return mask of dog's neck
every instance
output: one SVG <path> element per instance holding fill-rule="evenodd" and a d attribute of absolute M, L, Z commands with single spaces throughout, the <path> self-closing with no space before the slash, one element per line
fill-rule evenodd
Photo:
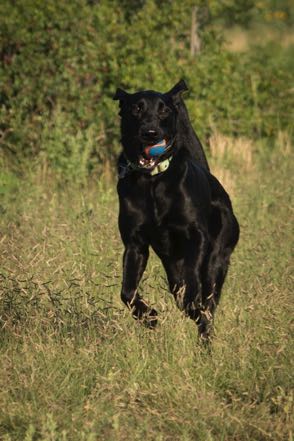
<path fill-rule="evenodd" d="M 143 167 L 138 166 L 135 164 L 131 162 L 126 159 L 127 165 L 127 170 L 125 170 L 123 176 L 119 175 L 120 178 L 125 177 L 127 173 L 128 174 L 133 171 L 138 171 L 147 175 L 154 176 L 164 172 L 169 168 L 170 163 L 173 158 L 172 154 L 168 158 L 160 160 L 151 170 L 146 169 Z"/>
<path fill-rule="evenodd" d="M 171 162 L 173 158 L 173 155 L 169 155 L 167 158 L 163 158 L 159 161 L 156 164 L 151 170 L 147 170 L 128 160 L 124 153 L 123 153 L 119 161 L 118 166 L 118 175 L 119 179 L 123 179 L 128 175 L 134 172 L 138 172 L 143 174 L 146 176 L 154 176 L 160 174 L 164 172 L 168 169 Z"/>
<path fill-rule="evenodd" d="M 143 165 L 138 164 L 129 159 L 125 151 L 123 153 L 123 159 L 120 160 L 118 165 L 119 169 L 119 179 L 121 179 L 135 171 L 140 172 L 146 175 L 154 176 L 164 172 L 168 169 L 171 161 L 173 157 L 173 153 L 172 149 L 175 143 L 175 136 L 170 141 L 165 147 L 164 152 L 160 155 L 154 158 L 155 166 L 149 169 Z M 126 143 L 126 139 L 122 140 L 123 145 L 131 145 L 128 143 Z"/>

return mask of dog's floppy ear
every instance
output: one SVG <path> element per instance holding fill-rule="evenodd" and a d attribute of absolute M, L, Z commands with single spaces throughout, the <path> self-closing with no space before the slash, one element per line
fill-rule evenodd
<path fill-rule="evenodd" d="M 188 90 L 188 88 L 185 81 L 182 78 L 172 89 L 165 94 L 167 96 L 173 100 L 174 102 L 174 104 L 178 104 L 180 100 L 181 96 L 181 95 L 183 92 Z"/>
<path fill-rule="evenodd" d="M 120 88 L 117 88 L 115 95 L 113 96 L 113 100 L 118 100 L 122 101 L 128 97 L 130 95 L 127 92 Z"/>

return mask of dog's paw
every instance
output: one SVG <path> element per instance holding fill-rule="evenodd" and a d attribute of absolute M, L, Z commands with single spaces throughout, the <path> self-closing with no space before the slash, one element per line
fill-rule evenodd
<path fill-rule="evenodd" d="M 157 318 L 158 313 L 157 312 L 155 309 L 150 309 L 144 314 L 142 318 L 142 322 L 146 328 L 147 327 L 149 329 L 155 329 L 156 326 L 158 321 Z"/>

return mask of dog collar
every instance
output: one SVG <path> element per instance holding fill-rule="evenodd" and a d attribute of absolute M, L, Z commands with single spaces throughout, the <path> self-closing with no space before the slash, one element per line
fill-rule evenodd
<path fill-rule="evenodd" d="M 172 156 L 171 156 L 166 159 L 158 163 L 155 167 L 150 173 L 151 176 L 154 176 L 167 170 L 169 166 L 172 159 Z"/>
<path fill-rule="evenodd" d="M 167 170 L 171 161 L 173 156 L 171 155 L 167 158 L 157 163 L 155 167 L 150 171 L 142 166 L 135 164 L 128 160 L 126 156 L 123 154 L 125 161 L 119 164 L 119 179 L 123 178 L 128 174 L 133 171 L 140 171 L 144 173 L 149 175 L 154 176 Z M 170 150 L 174 144 L 175 138 L 174 136 L 168 144 L 164 146 L 165 153 Z M 161 146 L 161 142 L 154 146 L 155 147 Z M 162 157 L 163 155 L 164 153 L 162 153 Z"/>
<path fill-rule="evenodd" d="M 139 171 L 143 172 L 152 176 L 154 176 L 167 170 L 173 157 L 172 155 L 170 156 L 164 160 L 160 161 L 151 171 L 149 171 L 133 163 L 126 158 L 126 164 L 119 164 L 119 179 L 123 179 L 126 176 L 133 171 Z"/>

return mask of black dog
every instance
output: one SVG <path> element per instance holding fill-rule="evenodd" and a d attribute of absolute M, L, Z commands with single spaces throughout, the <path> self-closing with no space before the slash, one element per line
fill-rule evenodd
<path fill-rule="evenodd" d="M 123 277 L 121 297 L 136 319 L 142 319 L 149 327 L 154 327 L 157 322 L 155 310 L 150 308 L 138 294 L 138 286 L 147 263 L 150 245 L 160 258 L 166 271 L 170 290 L 174 296 L 178 307 L 197 323 L 200 336 L 206 340 L 209 336 L 213 314 L 219 299 L 228 268 L 230 256 L 239 238 L 239 227 L 228 195 L 215 177 L 211 174 L 201 145 L 190 123 L 186 107 L 181 97 L 181 93 L 188 89 L 183 79 L 167 93 L 144 91 L 130 94 L 118 88 L 114 98 L 120 101 L 121 128 L 123 149 L 118 162 L 119 175 L 118 190 L 120 206 L 119 217 L 119 229 L 125 248 L 123 260 Z"/>

